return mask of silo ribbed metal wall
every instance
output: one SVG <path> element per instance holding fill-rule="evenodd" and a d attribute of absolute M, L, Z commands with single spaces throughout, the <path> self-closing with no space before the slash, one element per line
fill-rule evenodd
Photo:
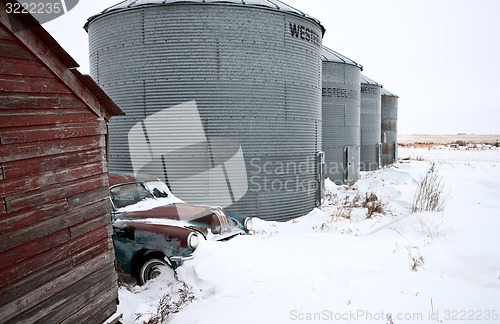
<path fill-rule="evenodd" d="M 276 10 L 235 5 L 211 4 L 174 4 L 143 7 L 109 13 L 95 19 L 89 24 L 91 74 L 116 103 L 128 114 L 124 117 L 114 118 L 110 124 L 110 147 L 109 168 L 115 171 L 132 171 L 127 142 L 127 133 L 134 124 L 164 109 L 192 100 L 196 101 L 208 140 L 215 140 L 219 137 L 232 138 L 241 144 L 247 168 L 249 187 L 247 194 L 240 201 L 228 208 L 229 211 L 270 220 L 286 220 L 306 214 L 316 206 L 316 192 L 303 186 L 307 183 L 316 183 L 318 179 L 316 156 L 321 147 L 321 45 L 292 36 L 289 23 L 306 27 L 318 34 L 320 44 L 322 32 L 319 25 L 311 20 Z M 280 165 L 304 166 L 300 171 L 281 172 Z M 286 190 L 270 186 L 273 182 L 290 184 Z M 180 165 L 180 170 L 196 166 Z M 264 165 L 268 167 L 269 174 L 263 172 Z M 208 157 L 205 163 L 212 163 Z"/>
<path fill-rule="evenodd" d="M 325 152 L 326 168 L 326 175 L 331 180 L 338 184 L 342 184 L 346 181 L 350 183 L 359 180 L 360 158 L 360 77 L 361 69 L 357 66 L 334 62 L 323 61 L 323 75 L 322 88 L 323 105 L 322 109 L 323 113 L 323 151 Z M 348 159 L 346 149 L 347 147 L 354 151 Z M 348 169 L 354 171 L 348 173 Z"/>
<path fill-rule="evenodd" d="M 360 167 L 361 171 L 372 171 L 378 169 L 380 165 L 381 121 L 381 88 L 382 87 L 368 84 L 361 84 L 361 150 Z"/>
<path fill-rule="evenodd" d="M 382 147 L 382 165 L 389 165 L 397 161 L 397 125 L 398 103 L 398 97 L 386 91 L 382 91 L 381 100 L 381 125 Z"/>

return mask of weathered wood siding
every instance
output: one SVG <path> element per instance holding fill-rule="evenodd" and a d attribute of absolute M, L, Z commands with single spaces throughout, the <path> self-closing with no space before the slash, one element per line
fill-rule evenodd
<path fill-rule="evenodd" d="M 70 71 L 64 71 L 64 65 L 59 63 L 56 56 L 41 44 L 28 39 L 41 50 L 36 54 L 19 37 L 34 37 L 27 31 L 13 34 L 4 20 L 0 19 L 0 323 L 100 323 L 116 311 L 117 284 L 111 235 L 111 224 L 106 155 L 106 120 L 99 114 L 98 100 L 80 84 Z"/>

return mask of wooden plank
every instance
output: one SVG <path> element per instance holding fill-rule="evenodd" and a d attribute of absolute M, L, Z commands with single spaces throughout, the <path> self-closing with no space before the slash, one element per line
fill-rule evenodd
<path fill-rule="evenodd" d="M 108 239 L 105 239 L 82 251 L 72 257 L 73 261 L 73 264 L 76 266 L 91 260 L 101 254 L 105 251 L 109 250 L 108 247 Z"/>
<path fill-rule="evenodd" d="M 37 239 L 92 218 L 98 215 L 109 215 L 109 201 L 106 199 L 84 208 L 76 209 L 61 212 L 58 210 L 53 210 L 53 216 L 45 220 L 30 224 L 24 227 L 16 228 L 8 233 L 8 235 L 2 235 L 0 238 L 0 251 L 4 251 Z"/>
<path fill-rule="evenodd" d="M 96 121 L 94 117 L 87 112 L 75 109 L 73 110 L 54 110 L 41 112 L 41 111 L 26 110 L 8 111 L 0 111 L 0 128 L 18 127 L 27 126 L 36 126 L 58 124 L 94 122 Z"/>
<path fill-rule="evenodd" d="M 96 121 L 91 123 L 82 123 L 76 124 L 76 123 L 56 125 L 40 126 L 35 128 L 31 126 L 24 127 L 8 128 L 0 129 L 1 144 L 8 144 L 25 143 L 70 138 L 91 136 L 100 135 L 104 135 L 100 122 Z"/>
<path fill-rule="evenodd" d="M 31 191 L 27 194 L 23 193 L 10 197 L 5 197 L 6 207 L 9 212 L 12 212 L 27 208 L 31 208 L 38 205 L 43 204 L 66 197 L 75 195 L 79 193 L 96 189 L 104 186 L 104 175 L 98 175 L 96 176 L 87 178 L 83 181 L 77 181 L 63 185 L 59 184 L 48 187 L 44 190 Z"/>
<path fill-rule="evenodd" d="M 96 202 L 104 200 L 109 198 L 109 187 L 108 186 L 100 188 L 91 191 L 87 191 L 67 198 L 68 206 L 71 208 L 80 208 L 87 205 L 92 204 Z M 110 206 L 111 209 L 111 203 Z"/>
<path fill-rule="evenodd" d="M 26 29 L 23 23 L 16 19 L 8 19 L 7 17 L 0 15 L 0 23 L 4 25 L 9 30 L 18 30 L 16 36 L 20 42 L 46 66 L 75 94 L 87 105 L 90 110 L 94 112 L 97 116 L 101 116 L 101 105 L 99 101 L 78 79 L 71 71 L 68 67 L 64 65 L 58 57 L 53 54 L 56 51 L 64 52 L 60 47 L 51 49 L 46 46 L 43 41 L 36 37 L 30 29 Z"/>
<path fill-rule="evenodd" d="M 0 26 L 0 40 L 1 38 L 3 43 L 6 40 L 14 40 L 14 39 L 10 33 L 10 32 L 6 31 L 8 30 L 2 26 Z"/>
<path fill-rule="evenodd" d="M 30 209 L 24 209 L 20 211 L 11 213 L 4 217 L 0 217 L 0 235 L 7 236 L 7 233 L 13 234 L 14 230 L 29 226 L 57 216 L 57 215 L 68 212 L 68 207 L 66 199 L 62 198 L 45 204 L 36 206 Z M 3 197 L 1 201 L 5 201 Z"/>
<path fill-rule="evenodd" d="M 23 59 L 13 58 L 2 58 L 2 63 L 0 66 L 0 75 L 19 76 L 30 76 L 35 77 L 54 78 L 53 74 L 45 67 L 36 61 L 32 61 Z"/>
<path fill-rule="evenodd" d="M 70 227 L 70 232 L 71 238 L 75 238 L 102 227 L 106 227 L 107 225 L 111 223 L 111 218 L 110 214 L 104 214 L 83 222 Z"/>
<path fill-rule="evenodd" d="M 6 268 L 10 267 L 17 263 L 19 263 L 32 257 L 38 254 L 53 248 L 64 243 L 69 241 L 71 238 L 69 229 L 63 229 L 39 239 L 31 241 L 4 251 L 0 253 L 0 260 L 3 260 L 0 264 L 0 270 Z"/>
<path fill-rule="evenodd" d="M 66 319 L 60 323 L 62 324 L 72 324 L 79 323 L 77 324 L 90 323 L 102 323 L 111 316 L 117 312 L 118 288 L 117 284 L 116 286 L 106 290 L 105 293 L 95 297 L 84 307 L 77 312 L 76 312 Z M 107 301 L 111 301 L 107 305 L 103 307 Z"/>
<path fill-rule="evenodd" d="M 0 196 L 9 197 L 17 194 L 21 192 L 24 194 L 29 194 L 29 192 L 45 188 L 48 186 L 60 184 L 64 186 L 63 184 L 95 175 L 104 173 L 102 162 L 96 162 L 86 165 L 78 165 L 60 169 L 56 171 L 51 171 L 35 175 L 31 177 L 16 178 L 4 180 L 0 189 Z"/>
<path fill-rule="evenodd" d="M 54 78 L 44 78 L 25 76 L 20 77 L 18 76 L 14 76 L 0 75 L 0 92 L 29 93 L 49 93 L 66 94 L 71 93 L 69 89 L 63 84 Z"/>
<path fill-rule="evenodd" d="M 17 93 L 0 93 L 0 110 L 35 109 L 58 109 L 62 110 L 73 109 L 80 109 L 84 112 L 89 112 L 85 105 L 72 94 L 39 94 Z M 44 112 L 38 112 L 38 114 L 43 113 Z"/>
<path fill-rule="evenodd" d="M 74 284 L 69 288 L 53 296 L 24 315 L 17 318 L 30 323 L 59 323 L 82 308 L 82 307 L 96 299 L 100 299 L 101 296 L 106 295 L 107 292 L 116 288 L 115 283 L 109 279 L 109 275 L 111 272 L 109 267 L 104 270 L 97 273 L 93 273 L 80 281 Z M 112 300 L 103 300 L 105 305 Z"/>
<path fill-rule="evenodd" d="M 6 212 L 6 203 L 4 199 L 4 197 L 0 197 L 0 215 L 5 214 Z M 0 218 L 0 222 L 1 220 L 3 218 Z M 1 227 L 0 229 L 1 231 Z"/>
<path fill-rule="evenodd" d="M 90 275 L 75 283 L 68 288 L 49 298 L 24 314 L 22 314 L 11 321 L 15 320 L 19 322 L 38 323 L 59 323 L 81 308 L 88 303 L 92 303 L 93 299 L 98 299 L 101 295 L 105 295 L 107 291 L 115 288 L 114 283 L 110 280 L 109 276 L 111 269 L 108 267 Z M 108 304 L 110 301 L 106 299 L 105 304 Z"/>
<path fill-rule="evenodd" d="M 0 305 L 0 318 L 4 321 L 8 321 L 17 315 L 29 309 L 48 298 L 70 286 L 73 283 L 78 281 L 82 278 L 89 274 L 114 264 L 114 254 L 107 252 L 100 255 L 99 257 L 92 260 L 59 277 L 58 280 L 54 280 L 34 289 L 29 293 L 20 298 Z"/>
<path fill-rule="evenodd" d="M 11 300 L 16 300 L 29 293 L 33 290 L 49 282 L 70 271 L 74 268 L 72 257 L 66 257 L 68 258 L 62 259 L 57 262 L 47 266 L 28 276 L 14 282 L 7 286 L 0 288 L 0 300 L 4 301 Z"/>
<path fill-rule="evenodd" d="M 0 57 L 5 58 L 16 58 L 30 60 L 36 60 L 36 57 L 29 51 L 25 48 L 21 46 L 14 40 L 2 40 L 0 43 Z"/>
<path fill-rule="evenodd" d="M 0 145 L 0 163 L 11 161 L 31 159 L 46 156 L 63 154 L 86 150 L 90 150 L 102 147 L 105 147 L 105 136 L 89 136 L 89 137 L 70 139 L 64 139 L 34 143 L 6 145 Z"/>
<path fill-rule="evenodd" d="M 13 282 L 29 275 L 59 260 L 71 255 L 75 255 L 91 246 L 95 245 L 102 241 L 107 241 L 108 234 L 106 228 L 100 228 L 59 246 L 36 255 L 28 259 L 4 269 L 0 270 L 0 287 L 5 286 Z M 105 252 L 106 250 L 101 251 Z"/>
<path fill-rule="evenodd" d="M 101 161 L 105 161 L 106 157 L 102 149 L 98 148 L 90 150 L 73 152 L 65 154 L 56 155 L 17 161 L 7 162 L 3 164 L 3 167 L 6 179 L 18 178 L 24 176 L 37 174 L 45 172 L 82 164 L 88 164 Z"/>

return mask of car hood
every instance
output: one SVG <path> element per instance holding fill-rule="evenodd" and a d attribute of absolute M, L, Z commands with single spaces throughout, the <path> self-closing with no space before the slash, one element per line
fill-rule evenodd
<path fill-rule="evenodd" d="M 155 219 L 153 218 L 164 219 L 168 219 L 182 221 L 191 221 L 208 216 L 214 213 L 209 207 L 182 203 L 176 203 L 168 205 L 155 207 L 147 210 L 128 211 L 117 213 L 116 218 L 126 220 Z"/>

